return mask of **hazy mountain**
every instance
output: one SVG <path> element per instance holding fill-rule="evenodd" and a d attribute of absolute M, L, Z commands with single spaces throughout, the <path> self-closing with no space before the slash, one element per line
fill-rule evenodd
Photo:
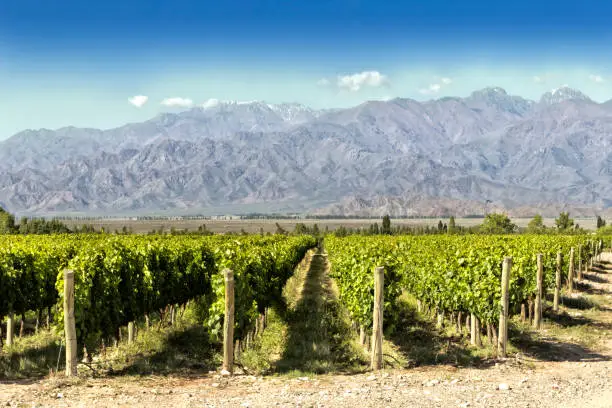
<path fill-rule="evenodd" d="M 612 201 L 612 103 L 598 104 L 577 90 L 563 88 L 547 93 L 537 102 L 510 95 L 501 88 L 485 88 L 465 98 L 445 98 L 424 102 L 399 98 L 388 101 L 371 101 L 351 108 L 320 111 L 295 103 L 273 105 L 262 102 L 214 102 L 179 113 L 164 113 L 142 123 L 134 123 L 110 130 L 66 128 L 55 130 L 26 130 L 0 143 L 0 202 L 17 213 L 83 212 L 116 213 L 157 211 L 195 212 L 208 207 L 222 208 L 229 205 L 247 212 L 255 204 L 268 203 L 301 210 L 324 207 L 329 211 L 366 211 L 349 201 L 358 196 L 375 211 L 425 211 L 428 202 L 436 203 L 436 211 L 448 208 L 467 211 L 487 199 L 507 208 L 565 203 L 577 206 L 611 207 Z"/>

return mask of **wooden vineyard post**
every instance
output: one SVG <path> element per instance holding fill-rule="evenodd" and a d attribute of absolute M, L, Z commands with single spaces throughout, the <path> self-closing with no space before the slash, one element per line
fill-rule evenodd
<path fill-rule="evenodd" d="M 574 268 L 575 258 L 574 250 L 573 246 L 570 250 L 569 270 L 568 275 L 568 292 L 571 294 L 573 291 Z"/>
<path fill-rule="evenodd" d="M 503 262 L 501 284 L 501 308 L 499 322 L 498 349 L 498 356 L 504 358 L 506 357 L 508 331 L 507 318 L 508 320 L 509 297 L 509 288 L 510 276 L 512 265 L 512 257 L 506 257 Z"/>
<path fill-rule="evenodd" d="M 562 253 L 558 251 L 557 256 L 556 272 L 555 281 L 555 287 L 553 303 L 553 311 L 558 312 L 559 308 L 559 302 L 561 286 L 561 276 L 563 257 Z"/>
<path fill-rule="evenodd" d="M 362 324 L 360 327 L 360 344 L 361 346 L 365 346 L 366 342 L 366 331 L 364 326 Z"/>
<path fill-rule="evenodd" d="M 578 267 L 576 277 L 578 281 L 582 281 L 582 273 L 583 257 L 582 253 L 583 253 L 582 249 L 582 245 L 579 245 L 578 250 Z M 584 261 L 585 267 L 586 269 L 587 260 L 586 262 L 586 258 Z"/>
<path fill-rule="evenodd" d="M 229 269 L 225 269 L 223 272 L 225 283 L 225 306 L 223 350 L 224 351 L 223 362 L 223 369 L 231 374 L 233 371 L 233 362 L 234 354 L 233 350 L 234 342 L 234 304 L 234 280 L 233 271 Z"/>
<path fill-rule="evenodd" d="M 11 346 L 13 345 L 14 333 L 14 313 L 10 312 L 7 318 L 7 331 L 6 342 L 6 346 Z"/>
<path fill-rule="evenodd" d="M 441 329 L 444 325 L 444 311 L 437 309 L 437 322 L 436 327 Z"/>
<path fill-rule="evenodd" d="M 371 366 L 373 370 L 378 370 L 382 369 L 383 359 L 383 352 L 382 348 L 383 344 L 383 318 L 384 296 L 384 267 L 376 267 L 374 274 L 375 287 L 374 296 L 373 325 L 372 343 Z"/>
<path fill-rule="evenodd" d="M 77 344 L 74 307 L 74 271 L 65 268 L 64 273 L 64 297 L 63 301 L 64 311 L 65 344 L 66 358 L 66 377 L 77 376 Z"/>
<path fill-rule="evenodd" d="M 475 314 L 471 312 L 470 323 L 470 341 L 471 345 L 476 345 L 476 321 Z"/>
<path fill-rule="evenodd" d="M 534 316 L 533 327 L 539 330 L 541 327 L 542 316 L 543 300 L 543 281 L 544 277 L 543 266 L 543 255 L 538 253 L 537 258 L 537 270 L 536 283 L 537 287 L 536 296 Z"/>
<path fill-rule="evenodd" d="M 478 347 L 481 347 L 482 345 L 480 334 L 481 327 L 480 326 L 480 322 L 478 318 L 475 314 L 474 315 L 472 312 L 470 321 L 471 321 L 471 334 L 470 338 L 471 340 L 471 344 Z"/>
<path fill-rule="evenodd" d="M 128 322 L 128 344 L 132 344 L 134 341 L 134 322 L 132 321 L 130 322 Z"/>

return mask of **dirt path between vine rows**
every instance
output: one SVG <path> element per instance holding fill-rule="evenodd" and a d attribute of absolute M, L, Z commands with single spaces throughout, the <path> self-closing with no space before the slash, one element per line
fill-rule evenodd
<path fill-rule="evenodd" d="M 571 329 L 555 336 L 545 330 L 535 347 L 534 356 L 518 354 L 506 360 L 479 367 L 458 368 L 449 364 L 408 369 L 387 369 L 377 373 L 345 374 L 327 374 L 293 378 L 288 375 L 276 375 L 260 377 L 241 375 L 226 379 L 216 374 L 196 378 L 174 377 L 127 377 L 68 381 L 64 379 L 51 378 L 33 382 L 0 383 L 0 406 L 107 407 L 345 407 L 512 407 L 598 408 L 612 407 L 612 254 L 607 252 L 596 270 L 584 275 L 580 297 L 598 300 L 597 311 L 585 317 L 588 311 L 583 309 L 568 309 L 567 326 L 587 325 L 599 338 L 596 348 L 588 349 L 573 341 Z M 314 255 L 304 286 L 300 313 L 319 313 L 321 307 L 335 300 L 330 297 L 327 259 L 322 255 Z M 310 344 L 314 348 L 301 355 L 304 364 L 332 358 L 339 352 L 333 349 L 334 340 L 323 341 L 325 324 L 301 327 L 297 323 L 295 335 L 304 330 L 302 339 L 294 342 L 305 347 Z M 547 353 L 537 354 L 538 347 L 547 347 Z M 319 296 L 328 296 L 327 301 Z"/>

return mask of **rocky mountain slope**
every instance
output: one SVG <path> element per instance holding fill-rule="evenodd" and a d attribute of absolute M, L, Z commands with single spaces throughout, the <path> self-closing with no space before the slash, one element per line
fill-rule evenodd
<path fill-rule="evenodd" d="M 353 108 L 319 111 L 297 104 L 270 105 L 260 102 L 211 104 L 179 113 L 164 113 L 142 123 L 129 124 L 112 130 L 66 128 L 55 130 L 26 130 L 0 143 L 0 203 L 14 212 L 43 214 L 67 212 L 124 213 L 163 211 L 196 213 L 206 208 L 223 208 L 232 203 L 234 209 L 247 212 L 255 206 L 271 202 L 288 210 L 313 210 L 356 197 L 370 201 L 376 197 L 403 197 L 404 201 L 451 200 L 480 203 L 487 199 L 504 208 L 558 204 L 607 208 L 612 205 L 612 103 L 597 104 L 577 90 L 562 88 L 546 94 L 537 102 L 510 95 L 500 88 L 485 88 L 465 98 L 443 98 L 422 103 L 409 99 L 367 102 Z"/>

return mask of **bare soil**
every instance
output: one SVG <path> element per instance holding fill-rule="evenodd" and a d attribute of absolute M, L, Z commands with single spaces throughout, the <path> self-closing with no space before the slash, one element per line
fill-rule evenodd
<path fill-rule="evenodd" d="M 153 230 L 159 231 L 161 227 L 167 233 L 173 228 L 180 230 L 197 231 L 200 226 L 204 224 L 209 231 L 216 233 L 239 233 L 243 230 L 248 233 L 259 233 L 260 231 L 274 233 L 277 229 L 277 223 L 287 231 L 293 231 L 297 222 L 312 227 L 315 223 L 323 232 L 326 228 L 331 232 L 342 226 L 346 228 L 366 228 L 371 224 L 378 222 L 380 226 L 381 220 L 375 219 L 335 219 L 315 220 L 309 219 L 301 220 L 281 219 L 243 220 L 239 219 L 189 220 L 141 220 L 119 219 L 105 219 L 88 221 L 72 220 L 63 221 L 70 227 L 79 227 L 84 224 L 92 225 L 99 231 L 102 227 L 107 231 L 121 231 L 124 226 L 135 233 L 147 233 Z M 439 219 L 448 224 L 449 218 L 423 218 L 421 219 L 392 219 L 392 225 L 409 226 L 424 226 L 437 227 Z M 470 227 L 482 224 L 483 219 L 477 218 L 456 218 L 456 226 Z M 591 230 L 596 229 L 596 219 L 592 218 L 574 219 L 583 228 Z M 515 218 L 511 220 L 520 227 L 526 227 L 531 218 Z M 544 218 L 543 221 L 546 226 L 551 227 L 555 226 L 554 218 Z"/>
<path fill-rule="evenodd" d="M 265 376 L 237 375 L 233 377 L 223 377 L 216 373 L 195 377 L 126 377 L 69 380 L 58 376 L 31 382 L 0 383 L 0 405 L 32 407 L 229 407 L 451 407 L 552 407 L 559 408 L 612 407 L 612 253 L 606 253 L 595 269 L 584 276 L 580 297 L 597 301 L 597 310 L 589 310 L 587 326 L 583 332 L 556 330 L 546 325 L 533 354 L 517 353 L 509 358 L 471 367 L 452 365 L 423 366 L 410 369 L 393 369 L 355 374 L 327 374 L 293 378 L 289 374 Z M 577 335 L 586 332 L 597 335 L 592 348 L 585 348 Z M 578 308 L 565 310 L 576 319 L 588 311 Z"/>

